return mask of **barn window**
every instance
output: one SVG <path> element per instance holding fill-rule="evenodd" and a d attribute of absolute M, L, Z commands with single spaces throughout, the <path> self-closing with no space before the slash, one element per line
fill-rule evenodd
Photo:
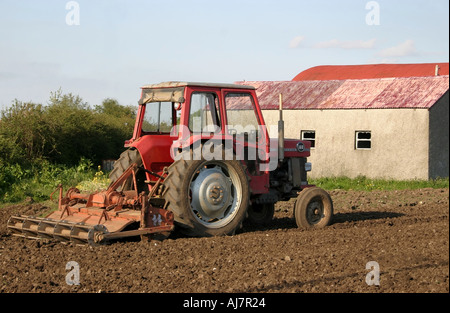
<path fill-rule="evenodd" d="M 356 131 L 355 136 L 355 149 L 358 150 L 370 150 L 371 148 L 371 131 Z"/>
<path fill-rule="evenodd" d="M 309 130 L 302 130 L 301 133 L 301 140 L 311 141 L 311 148 L 315 148 L 315 140 L 316 142 L 315 134 L 316 136 L 315 131 Z"/>

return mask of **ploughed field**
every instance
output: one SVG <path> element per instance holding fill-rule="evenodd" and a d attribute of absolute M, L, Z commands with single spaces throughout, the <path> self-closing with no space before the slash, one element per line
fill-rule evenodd
<path fill-rule="evenodd" d="M 0 292 L 14 293 L 67 292 L 95 293 L 99 292 L 194 293 L 277 293 L 350 293 L 354 292 L 383 293 L 422 292 L 449 293 L 449 189 L 421 189 L 409 191 L 378 191 L 368 192 L 335 190 L 329 192 L 334 202 L 335 214 L 333 225 L 323 229 L 306 231 L 297 228 L 292 213 L 293 201 L 277 203 L 273 223 L 265 228 L 246 225 L 236 236 L 205 238 L 186 238 L 175 233 L 163 241 L 142 242 L 138 241 L 121 241 L 98 247 L 68 245 L 51 241 L 35 241 L 11 236 L 6 227 L 7 220 L 13 214 L 38 215 L 47 208 L 39 204 L 16 205 L 0 209 Z M 71 274 L 76 268 L 66 266 L 71 260 L 78 264 L 79 281 Z"/>

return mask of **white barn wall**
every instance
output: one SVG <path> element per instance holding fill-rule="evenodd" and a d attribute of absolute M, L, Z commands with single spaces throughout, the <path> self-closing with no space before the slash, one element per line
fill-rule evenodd
<path fill-rule="evenodd" d="M 417 179 L 429 179 L 428 164 L 429 114 L 427 109 L 356 109 L 336 110 L 331 109 L 327 110 L 284 110 L 285 132 L 285 137 L 299 139 L 301 130 L 314 130 L 316 134 L 316 148 L 312 150 L 309 160 L 312 164 L 311 178 L 345 176 L 353 178 L 361 175 L 372 178 L 396 179 L 400 180 Z M 372 150 L 355 150 L 355 131 L 366 131 L 372 131 Z M 264 110 L 263 113 L 266 125 L 277 125 L 279 114 L 277 110 Z M 271 138 L 277 134 L 270 133 Z"/>

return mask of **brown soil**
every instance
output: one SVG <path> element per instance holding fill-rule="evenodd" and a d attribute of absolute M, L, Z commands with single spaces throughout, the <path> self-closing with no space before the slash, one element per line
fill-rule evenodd
<path fill-rule="evenodd" d="M 364 192 L 335 190 L 330 192 L 334 202 L 335 214 L 334 223 L 325 229 L 306 231 L 298 229 L 292 216 L 293 201 L 277 203 L 274 222 L 267 228 L 246 226 L 238 235 L 226 237 L 198 238 L 172 237 L 163 241 L 142 242 L 138 241 L 118 242 L 98 247 L 64 245 L 60 243 L 28 240 L 11 236 L 6 228 L 7 219 L 13 214 L 38 214 L 46 208 L 39 204 L 17 205 L 0 209 L 0 291 L 9 293 L 74 292 L 94 293 L 98 292 L 195 293 L 205 292 L 236 293 L 403 293 L 449 293 L 449 189 L 423 189 L 413 191 L 386 191 Z M 80 286 L 66 284 L 66 264 L 70 261 L 78 262 L 80 270 Z M 366 263 L 376 260 L 380 269 L 380 284 L 369 286 L 366 282 L 366 276 L 373 268 L 366 269 Z"/>

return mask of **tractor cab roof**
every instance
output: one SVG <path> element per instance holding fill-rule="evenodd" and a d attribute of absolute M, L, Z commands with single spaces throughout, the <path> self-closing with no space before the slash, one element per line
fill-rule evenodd
<path fill-rule="evenodd" d="M 192 82 L 187 82 L 171 81 L 169 82 L 164 82 L 157 84 L 152 84 L 141 87 L 142 89 L 142 95 L 139 104 L 142 104 L 152 102 L 176 102 L 181 103 L 185 102 L 184 96 L 185 88 L 188 87 L 202 87 L 219 88 L 234 89 L 251 90 L 255 90 L 255 86 L 249 86 L 245 85 L 216 83 Z"/>
<path fill-rule="evenodd" d="M 170 81 L 168 82 L 163 82 L 156 84 L 151 84 L 143 86 L 142 89 L 146 89 L 167 88 L 185 87 L 189 86 L 202 87 L 225 88 L 242 89 L 248 89 L 253 90 L 256 88 L 253 86 L 242 85 L 236 84 L 214 83 L 198 82 L 188 82 L 174 81 Z"/>

